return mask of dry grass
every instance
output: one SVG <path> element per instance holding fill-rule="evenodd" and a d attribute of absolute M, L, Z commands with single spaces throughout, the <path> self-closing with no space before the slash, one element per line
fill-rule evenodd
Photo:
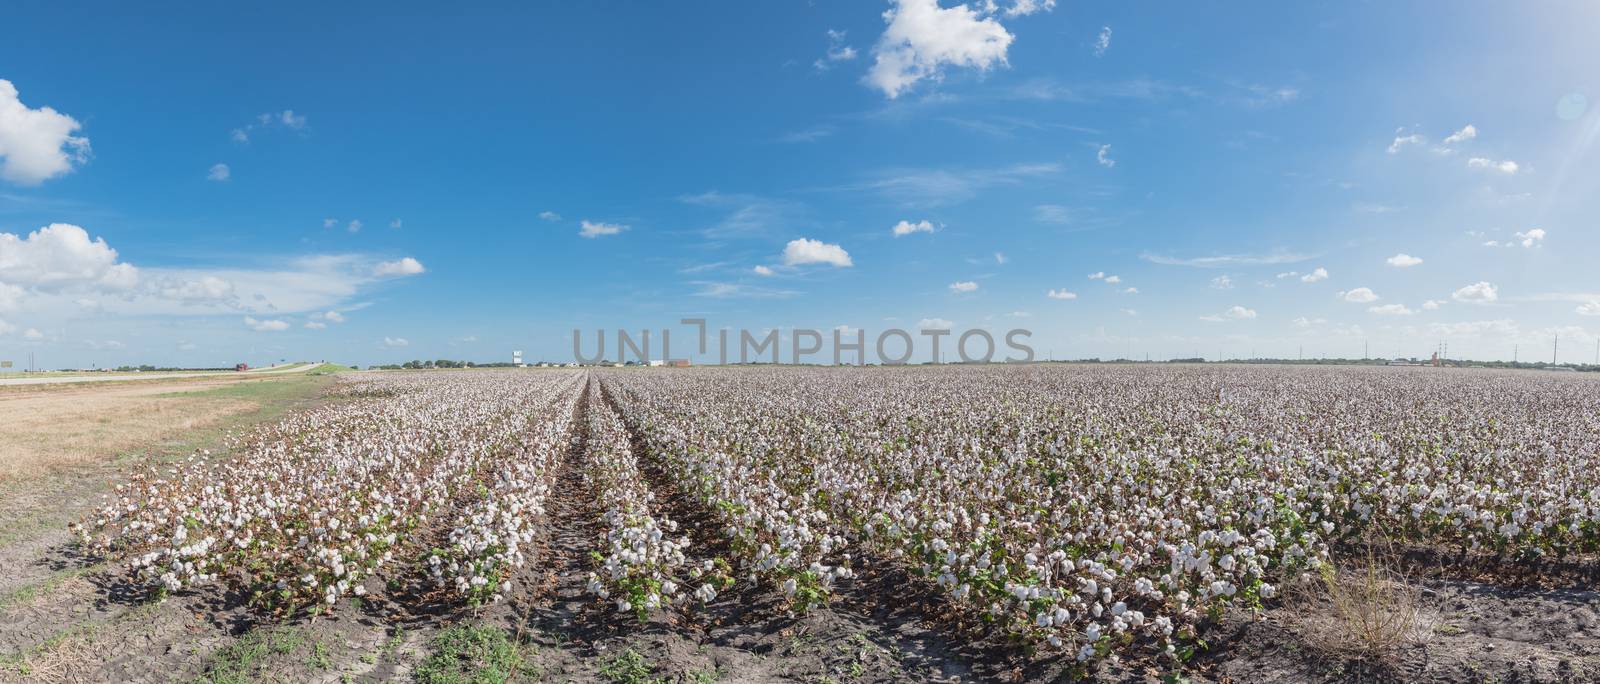
<path fill-rule="evenodd" d="M 54 640 L 38 650 L 18 656 L 14 661 L 0 664 L 0 681 L 24 681 L 45 684 L 71 684 L 96 681 L 95 666 L 103 654 L 96 653 L 92 642 L 87 634 L 71 633 Z"/>
<path fill-rule="evenodd" d="M 1310 582 L 1305 594 L 1321 608 L 1306 605 L 1301 618 L 1308 644 L 1321 650 L 1371 662 L 1384 662 L 1405 646 L 1418 642 L 1427 632 L 1422 609 L 1422 590 L 1402 572 L 1398 555 L 1381 543 L 1369 543 L 1364 550 L 1325 566 L 1320 576 Z"/>
<path fill-rule="evenodd" d="M 218 421 L 226 417 L 256 408 L 254 402 L 196 396 L 170 396 L 170 392 L 204 389 L 212 385 L 185 384 L 178 387 L 167 385 L 149 387 L 108 389 L 92 392 L 48 392 L 8 394 L 0 400 L 0 481 L 40 476 L 61 468 L 106 460 L 128 449 Z"/>

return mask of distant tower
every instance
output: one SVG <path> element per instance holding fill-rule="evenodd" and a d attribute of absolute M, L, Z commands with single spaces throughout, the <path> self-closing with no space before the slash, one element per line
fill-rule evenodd
<path fill-rule="evenodd" d="M 517 350 L 512 352 L 512 364 L 516 367 L 524 367 L 523 356 L 523 351 Z"/>

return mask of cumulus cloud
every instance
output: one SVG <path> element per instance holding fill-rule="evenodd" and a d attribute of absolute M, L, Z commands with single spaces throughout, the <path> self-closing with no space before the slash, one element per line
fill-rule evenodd
<path fill-rule="evenodd" d="M 403 227 L 403 221 L 399 218 L 394 218 L 389 224 L 390 229 L 399 229 Z"/>
<path fill-rule="evenodd" d="M 1234 286 L 1231 278 L 1227 275 L 1223 275 L 1213 278 L 1210 282 L 1210 286 L 1215 289 L 1232 289 Z"/>
<path fill-rule="evenodd" d="M 1015 0 L 1015 2 L 1003 12 L 1009 17 L 1024 16 L 1040 12 L 1048 12 L 1054 9 L 1056 4 L 1056 0 Z"/>
<path fill-rule="evenodd" d="M 23 335 L 24 339 L 31 341 L 36 341 L 44 339 L 45 335 L 39 330 L 33 328 L 29 328 L 24 331 Z"/>
<path fill-rule="evenodd" d="M 1116 166 L 1116 161 L 1109 157 L 1110 144 L 1103 144 L 1099 146 L 1096 156 L 1097 163 L 1108 168 Z"/>
<path fill-rule="evenodd" d="M 1392 315 L 1396 316 L 1403 315 L 1411 315 L 1416 313 L 1403 304 L 1396 303 L 1369 307 L 1368 311 L 1375 314 L 1382 315 Z"/>
<path fill-rule="evenodd" d="M 925 232 L 929 233 L 934 232 L 934 226 L 929 220 L 921 220 L 914 223 L 907 220 L 900 220 L 892 229 L 892 234 L 896 238 L 921 232 Z"/>
<path fill-rule="evenodd" d="M 1578 306 L 1574 311 L 1580 315 L 1589 316 L 1600 316 L 1600 300 L 1591 300 Z"/>
<path fill-rule="evenodd" d="M 1232 320 L 1248 320 L 1257 318 L 1257 311 L 1243 306 L 1236 305 L 1219 314 L 1201 316 L 1200 319 L 1209 322 L 1220 322 Z"/>
<path fill-rule="evenodd" d="M 888 26 L 873 49 L 875 63 L 865 78 L 868 84 L 882 90 L 890 99 L 895 98 L 923 79 L 940 79 L 946 66 L 975 68 L 981 71 L 1007 64 L 1006 53 L 1014 38 L 995 18 L 986 16 L 964 4 L 948 8 L 941 7 L 938 0 L 892 0 L 893 6 L 882 15 Z"/>
<path fill-rule="evenodd" d="M 1474 157 L 1468 160 L 1467 165 L 1469 168 L 1490 170 L 1509 175 L 1515 174 L 1520 170 L 1520 166 L 1515 161 L 1507 160 L 1497 160 L 1481 157 Z"/>
<path fill-rule="evenodd" d="M 1094 46 L 1094 53 L 1096 57 L 1102 57 L 1110 47 L 1112 35 L 1112 29 L 1108 26 L 1104 26 L 1098 36 Z"/>
<path fill-rule="evenodd" d="M 787 243 L 783 253 L 783 261 L 785 265 L 793 266 L 809 264 L 826 264 L 838 267 L 852 267 L 853 263 L 850 256 L 840 245 L 827 243 L 807 238 L 798 238 Z"/>
<path fill-rule="evenodd" d="M 221 182 L 230 180 L 231 174 L 230 166 L 224 163 L 214 164 L 209 170 L 206 178 L 211 181 Z"/>
<path fill-rule="evenodd" d="M 1102 271 L 1089 274 L 1087 277 L 1090 280 L 1100 280 L 1105 278 L 1106 274 Z"/>
<path fill-rule="evenodd" d="M 9 233 L 0 233 L 0 273 L 9 283 L 49 287 L 92 284 L 118 288 L 131 288 L 138 281 L 138 271 L 132 265 L 117 262 L 117 253 L 101 237 L 91 240 L 87 231 L 76 225 L 56 223 L 37 230 L 24 237 Z"/>
<path fill-rule="evenodd" d="M 552 222 L 561 220 L 561 215 L 553 211 L 546 210 L 539 213 L 538 218 L 545 221 L 550 221 Z"/>
<path fill-rule="evenodd" d="M 1477 130 L 1473 125 L 1469 124 L 1444 139 L 1444 144 L 1451 145 L 1474 139 L 1477 135 Z"/>
<path fill-rule="evenodd" d="M 954 323 L 948 320 L 940 318 L 924 318 L 919 321 L 917 327 L 921 330 L 948 330 L 954 328 Z"/>
<path fill-rule="evenodd" d="M 1530 248 L 1540 245 L 1546 236 L 1546 230 L 1535 228 L 1524 232 L 1516 232 L 1515 235 L 1523 248 Z"/>
<path fill-rule="evenodd" d="M 1047 291 L 1047 297 L 1058 300 L 1072 300 L 1077 299 L 1078 295 L 1064 288 L 1060 289 L 1051 289 Z"/>
<path fill-rule="evenodd" d="M 308 321 L 304 323 L 304 327 L 308 329 L 318 330 L 327 328 L 327 324 L 316 321 Z"/>
<path fill-rule="evenodd" d="M 251 317 L 245 317 L 243 320 L 246 326 L 258 332 L 281 331 L 288 329 L 290 325 L 287 321 L 275 319 L 261 320 Z"/>
<path fill-rule="evenodd" d="M 70 172 L 74 166 L 87 160 L 91 150 L 88 138 L 72 135 L 81 128 L 78 121 L 49 107 L 29 108 L 21 102 L 17 88 L 8 80 L 0 79 L 0 178 L 22 185 L 36 185 L 44 181 Z"/>
<path fill-rule="evenodd" d="M 1421 258 L 1414 257 L 1404 253 L 1399 253 L 1387 259 L 1386 263 L 1391 266 L 1401 268 L 1413 267 L 1424 262 Z"/>
<path fill-rule="evenodd" d="M 1339 295 L 1344 301 L 1354 303 L 1369 303 L 1378 300 L 1380 297 L 1373 292 L 1370 288 L 1365 287 L 1361 287 L 1348 291 L 1340 292 Z"/>
<path fill-rule="evenodd" d="M 1302 282 L 1309 283 L 1318 282 L 1326 279 L 1330 276 L 1325 268 L 1319 267 L 1308 273 L 1303 275 L 1299 278 Z M 1279 277 L 1286 277 L 1280 274 Z"/>
<path fill-rule="evenodd" d="M 978 283 L 971 281 L 959 281 L 952 283 L 948 286 L 951 291 L 955 293 L 968 293 L 976 291 L 979 287 Z"/>
<path fill-rule="evenodd" d="M 773 269 L 764 265 L 757 265 L 751 270 L 758 275 L 765 276 L 771 276 L 775 274 Z"/>
<path fill-rule="evenodd" d="M 828 29 L 826 33 L 829 45 L 824 56 L 816 60 L 812 65 L 819 71 L 825 71 L 831 68 L 834 63 L 852 60 L 857 56 L 857 51 L 852 47 L 845 44 L 846 32 L 838 30 Z"/>
<path fill-rule="evenodd" d="M 409 341 L 404 338 L 394 338 L 385 336 L 383 339 L 383 346 L 391 348 L 397 348 L 409 346 Z"/>
<path fill-rule="evenodd" d="M 398 260 L 380 262 L 373 268 L 373 275 L 380 277 L 392 277 L 416 275 L 426 272 L 424 266 L 417 260 L 411 257 L 405 257 Z"/>
<path fill-rule="evenodd" d="M 364 226 L 363 222 L 359 220 L 352 220 L 347 225 L 347 231 L 351 233 L 358 233 Z"/>
<path fill-rule="evenodd" d="M 627 230 L 629 230 L 629 226 L 622 224 L 598 222 L 592 222 L 588 220 L 583 220 L 580 222 L 581 228 L 579 233 L 580 237 L 592 239 L 602 236 L 615 235 Z"/>
<path fill-rule="evenodd" d="M 1136 287 L 1129 287 L 1120 291 L 1125 294 L 1138 294 L 1140 290 Z"/>
<path fill-rule="evenodd" d="M 1485 280 L 1460 288 L 1451 295 L 1453 299 L 1460 302 L 1479 304 L 1486 304 L 1495 302 L 1498 298 L 1498 291 L 1496 287 Z"/>
<path fill-rule="evenodd" d="M 1435 300 L 1431 299 L 1425 301 L 1421 307 L 1425 310 L 1437 310 L 1447 302 L 1441 300 Z"/>
<path fill-rule="evenodd" d="M 1420 144 L 1424 142 L 1424 138 L 1417 134 L 1399 135 L 1397 130 L 1397 134 L 1387 151 L 1391 155 L 1399 153 L 1405 146 L 1410 145 Z"/>
<path fill-rule="evenodd" d="M 1122 282 L 1121 278 L 1116 275 L 1103 276 L 1103 281 L 1108 284 L 1117 284 Z"/>
<path fill-rule="evenodd" d="M 233 141 L 241 144 L 250 142 L 256 132 L 281 126 L 293 130 L 303 130 L 307 124 L 307 116 L 298 114 L 291 110 L 284 110 L 276 113 L 264 113 L 257 116 L 254 122 L 232 130 L 230 136 Z"/>

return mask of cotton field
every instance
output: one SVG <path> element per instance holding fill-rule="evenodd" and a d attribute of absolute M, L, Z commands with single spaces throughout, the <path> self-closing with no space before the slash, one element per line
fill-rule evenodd
<path fill-rule="evenodd" d="M 553 530 L 579 530 L 581 562 L 567 562 L 592 609 L 625 621 L 689 621 L 736 596 L 769 596 L 778 614 L 803 615 L 842 600 L 892 601 L 862 590 L 864 573 L 902 572 L 940 604 L 939 619 L 982 625 L 970 638 L 998 639 L 1019 654 L 1067 663 L 1072 674 L 1130 657 L 1181 670 L 1225 619 L 1250 618 L 1279 604 L 1284 586 L 1332 572 L 1340 551 L 1378 540 L 1521 568 L 1591 558 L 1600 548 L 1600 381 L 1569 375 L 1406 368 L 1337 369 L 1269 367 L 993 365 L 956 367 L 631 369 L 364 374 L 340 380 L 333 402 L 237 437 L 227 450 L 135 472 L 74 529 L 84 551 L 109 561 L 155 597 L 223 590 L 245 597 L 252 611 L 285 619 L 328 613 L 347 601 L 425 602 L 465 610 L 538 599 L 539 577 L 555 565 Z"/>

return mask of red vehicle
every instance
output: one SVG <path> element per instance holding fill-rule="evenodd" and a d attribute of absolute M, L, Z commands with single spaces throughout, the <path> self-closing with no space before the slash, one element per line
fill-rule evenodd
<path fill-rule="evenodd" d="M 241 372 L 249 370 L 249 365 L 245 363 L 240 363 L 235 365 L 235 370 Z"/>

